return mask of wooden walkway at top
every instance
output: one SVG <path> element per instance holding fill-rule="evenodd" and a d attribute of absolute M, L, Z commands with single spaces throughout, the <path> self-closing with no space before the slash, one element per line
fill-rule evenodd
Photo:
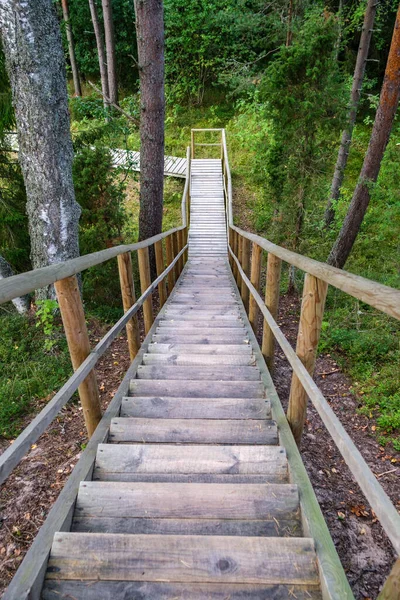
<path fill-rule="evenodd" d="M 112 420 L 107 443 L 99 445 L 92 480 L 80 483 L 71 530 L 55 534 L 42 595 L 43 600 L 99 600 L 103 599 L 222 600 L 322 600 L 314 541 L 303 534 L 298 487 L 290 482 L 285 448 L 280 445 L 278 425 L 272 420 L 270 400 L 261 377 L 260 355 L 228 262 L 221 198 L 222 183 L 220 161 L 192 161 L 192 204 L 189 258 L 176 287 L 153 325 L 139 354 L 141 360 L 117 418 Z"/>
<path fill-rule="evenodd" d="M 120 168 L 129 169 L 138 172 L 140 171 L 140 151 L 131 151 L 123 149 L 113 149 L 111 152 L 113 164 L 115 168 Z M 186 166 L 187 162 L 186 158 L 182 158 L 169 156 L 165 156 L 164 161 L 164 175 L 182 178 L 186 178 Z"/>

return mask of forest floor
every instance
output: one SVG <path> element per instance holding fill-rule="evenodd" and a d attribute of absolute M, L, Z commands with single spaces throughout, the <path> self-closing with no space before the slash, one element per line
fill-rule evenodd
<path fill-rule="evenodd" d="M 394 561 L 393 549 L 314 409 L 309 407 L 302 449 L 302 456 L 343 565 L 357 600 L 374 600 Z M 2 487 L 0 495 L 1 516 L 0 527 L 0 595 L 4 591 L 26 553 L 79 458 L 87 442 L 82 413 L 78 403 L 72 402 L 61 413 Z M 389 455 L 377 442 L 372 433 L 374 425 L 372 420 L 357 413 L 358 399 L 351 392 L 351 382 L 328 353 L 318 357 L 316 367 L 316 381 L 394 504 L 400 500 L 400 454 L 392 451 Z M 108 405 L 129 365 L 125 332 L 115 342 L 108 353 L 100 360 L 96 373 L 99 384 L 103 409 Z M 281 298 L 278 323 L 294 347 L 296 339 L 300 306 L 299 296 L 286 295 Z M 282 403 L 286 406 L 290 386 L 291 370 L 282 352 L 276 350 L 274 381 Z M 98 340 L 104 333 L 104 327 L 93 321 L 90 326 L 92 341 Z M 10 442 L 0 439 L 0 448 L 5 449 Z M 260 342 L 262 333 L 262 320 L 260 317 L 258 336 Z M 37 413 L 42 407 L 47 399 L 37 404 Z"/>

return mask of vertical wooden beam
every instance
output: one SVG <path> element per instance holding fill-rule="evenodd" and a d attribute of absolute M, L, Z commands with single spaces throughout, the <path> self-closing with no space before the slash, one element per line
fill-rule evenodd
<path fill-rule="evenodd" d="M 166 247 L 166 251 L 167 265 L 168 267 L 173 261 L 173 247 L 172 234 L 165 238 Z M 168 296 L 170 295 L 175 284 L 175 279 L 174 270 L 172 269 L 168 274 Z"/>
<path fill-rule="evenodd" d="M 195 138 L 195 133 L 192 129 L 191 132 L 191 158 L 194 159 L 195 155 L 195 141 L 194 136 Z"/>
<path fill-rule="evenodd" d="M 400 558 L 398 558 L 395 563 L 377 599 L 378 600 L 400 600 Z"/>
<path fill-rule="evenodd" d="M 178 232 L 173 232 L 172 236 L 173 258 L 175 259 L 179 252 L 179 247 Z M 179 260 L 175 265 L 174 269 L 173 270 L 174 272 L 175 282 L 178 280 L 179 276 Z"/>
<path fill-rule="evenodd" d="M 270 253 L 269 252 L 267 263 L 266 289 L 265 294 L 265 304 L 275 320 L 276 320 L 278 312 L 280 286 L 281 268 L 281 259 Z M 264 320 L 262 344 L 262 354 L 271 373 L 273 369 L 274 357 L 275 338 L 267 322 Z"/>
<path fill-rule="evenodd" d="M 90 353 L 90 345 L 85 318 L 77 277 L 71 276 L 54 283 L 55 287 L 69 350 L 74 371 L 80 366 Z M 84 381 L 81 384 L 78 389 L 87 431 L 89 437 L 91 437 L 101 419 L 101 409 L 97 383 L 94 371 L 91 371 Z"/>
<path fill-rule="evenodd" d="M 250 240 L 242 236 L 242 268 L 247 277 L 250 277 Z M 249 290 L 246 284 L 244 279 L 242 279 L 241 284 L 241 296 L 247 313 L 249 309 Z"/>
<path fill-rule="evenodd" d="M 250 281 L 257 291 L 259 291 L 260 285 L 261 274 L 262 256 L 262 248 L 257 244 L 253 242 L 252 252 Z M 257 328 L 259 311 L 258 306 L 253 296 L 254 295 L 250 295 L 249 304 L 249 320 L 254 332 L 257 333 Z"/>
<path fill-rule="evenodd" d="M 188 242 L 188 227 L 185 227 L 184 231 L 183 240 L 184 246 L 186 246 Z M 188 259 L 188 249 L 186 249 L 183 256 L 184 260 L 184 265 L 185 265 Z"/>
<path fill-rule="evenodd" d="M 304 283 L 302 303 L 299 328 L 297 340 L 296 352 L 311 376 L 314 372 L 317 349 L 320 336 L 321 327 L 328 285 L 327 283 L 318 279 L 312 275 L 306 274 Z M 291 386 L 287 417 L 297 444 L 300 443 L 306 417 L 307 407 L 307 395 L 302 385 L 297 376 L 293 373 Z"/>
<path fill-rule="evenodd" d="M 238 232 L 238 252 L 237 257 L 241 266 L 242 266 L 242 257 L 243 241 L 243 237 Z M 237 284 L 240 291 L 241 291 L 241 276 L 239 271 L 238 269 L 237 278 Z"/>
<path fill-rule="evenodd" d="M 138 250 L 138 258 L 141 292 L 144 293 L 151 284 L 151 282 L 149 252 L 149 248 L 147 247 Z M 150 294 L 148 298 L 144 301 L 143 306 L 144 322 L 145 334 L 147 335 L 154 321 L 152 302 L 152 294 Z"/>
<path fill-rule="evenodd" d="M 233 252 L 233 243 L 234 233 L 230 226 L 228 228 L 228 242 Z M 232 272 L 233 270 L 234 260 L 230 253 L 229 254 L 229 261 L 231 268 Z"/>
<path fill-rule="evenodd" d="M 183 229 L 182 229 L 177 232 L 178 246 L 178 253 L 183 249 L 184 245 L 184 233 Z M 178 266 L 179 274 L 182 272 L 184 264 L 184 259 L 182 254 L 178 262 Z"/>
<path fill-rule="evenodd" d="M 160 276 L 165 269 L 164 257 L 163 253 L 162 240 L 154 243 L 155 250 L 156 266 L 157 277 Z M 164 305 L 167 299 L 166 278 L 164 278 L 158 285 L 159 298 L 160 304 L 160 309 Z"/>
<path fill-rule="evenodd" d="M 136 298 L 134 286 L 131 253 L 129 252 L 117 256 L 121 290 L 124 312 L 127 312 L 129 308 L 135 304 Z M 140 340 L 137 314 L 135 314 L 126 325 L 129 352 L 131 361 L 134 359 L 140 347 Z"/>

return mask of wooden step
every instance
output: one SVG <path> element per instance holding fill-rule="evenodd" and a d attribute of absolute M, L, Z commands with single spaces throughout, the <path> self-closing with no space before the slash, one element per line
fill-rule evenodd
<path fill-rule="evenodd" d="M 221 332 L 215 332 L 212 334 L 205 335 L 201 334 L 194 334 L 188 335 L 183 332 L 176 331 L 172 334 L 160 332 L 153 335 L 152 340 L 153 343 L 170 344 L 198 344 L 215 345 L 230 344 L 228 345 L 237 344 L 248 344 L 249 340 L 247 336 L 243 334 L 225 334 L 222 329 Z"/>
<path fill-rule="evenodd" d="M 164 475 L 169 478 L 175 476 L 188 476 L 192 482 L 196 476 L 202 476 L 209 481 L 211 476 L 222 476 L 226 478 L 257 475 L 265 478 L 264 482 L 278 482 L 287 481 L 288 474 L 286 454 L 284 448 L 277 446 L 258 446 L 186 445 L 182 446 L 163 444 L 99 444 L 93 478 L 103 480 L 140 481 L 141 477 L 154 478 L 155 482 L 159 476 Z"/>
<path fill-rule="evenodd" d="M 121 417 L 133 417 L 169 419 L 230 419 L 234 418 L 245 419 L 265 419 L 270 418 L 270 402 L 264 399 L 232 398 L 183 398 L 153 397 L 124 397 L 121 404 Z"/>
<path fill-rule="evenodd" d="M 208 320 L 212 325 L 216 322 L 234 322 L 238 321 L 243 325 L 239 311 L 237 310 L 230 311 L 231 314 L 223 313 L 222 315 L 221 311 L 209 311 L 173 309 L 168 309 L 165 313 L 163 322 L 170 320 L 177 322 L 188 321 L 201 321 L 204 325 Z"/>
<path fill-rule="evenodd" d="M 245 332 L 245 328 L 243 322 L 237 317 L 234 319 L 221 319 L 215 316 L 209 326 L 207 325 L 208 321 L 204 322 L 204 319 L 199 321 L 192 319 L 188 322 L 177 317 L 178 318 L 169 317 L 159 321 L 157 329 L 161 330 L 178 328 L 179 329 L 189 329 L 196 333 L 196 329 L 201 329 L 207 333 L 211 332 L 215 329 L 222 328 L 230 330 L 236 333 L 236 330 L 239 329 Z"/>
<path fill-rule="evenodd" d="M 265 444 L 269 445 L 278 444 L 278 436 L 276 422 L 269 420 L 243 420 L 239 419 L 229 420 L 212 420 L 199 418 L 195 419 L 165 419 L 117 417 L 111 420 L 108 442 L 113 443 L 165 443 L 188 444 L 231 444 L 236 445 Z"/>
<path fill-rule="evenodd" d="M 149 353 L 166 353 L 183 354 L 187 355 L 192 353 L 195 354 L 205 354 L 211 356 L 233 355 L 242 354 L 251 355 L 253 351 L 252 347 L 249 343 L 245 344 L 237 344 L 233 345 L 225 344 L 206 344 L 176 343 L 150 343 L 147 349 Z"/>
<path fill-rule="evenodd" d="M 152 380 L 165 380 L 204 381 L 257 381 L 261 378 L 259 368 L 252 366 L 235 366 L 231 367 L 227 366 L 191 366 L 157 365 L 139 365 L 135 376 L 139 379 Z"/>
<path fill-rule="evenodd" d="M 306 538 L 291 538 L 155 535 L 135 535 L 61 532 L 55 534 L 48 564 L 47 579 L 126 581 L 158 581 L 202 583 L 237 583 L 318 585 L 317 563 L 313 540 Z"/>
<path fill-rule="evenodd" d="M 282 585 L 257 584 L 197 583 L 135 582 L 109 581 L 85 581 L 51 580 L 47 579 L 45 583 L 42 600 L 70 600 L 74 599 L 95 600 L 213 600 L 322 600 L 322 596 L 319 586 Z"/>
<path fill-rule="evenodd" d="M 132 379 L 129 388 L 131 395 L 142 396 L 153 396 L 158 395 L 176 397 L 184 397 L 233 398 L 263 398 L 265 394 L 264 386 L 261 382 L 255 381 L 208 381 L 160 380 Z"/>
<path fill-rule="evenodd" d="M 143 361 L 144 365 L 151 365 L 155 364 L 162 365 L 188 366 L 192 365 L 197 366 L 211 366 L 215 365 L 238 366 L 253 366 L 257 363 L 254 355 L 239 354 L 231 355 L 220 355 L 220 356 L 205 354 L 194 354 L 184 353 L 180 354 L 172 353 L 167 354 L 163 353 L 158 354 L 154 353 L 147 353 L 143 355 Z"/>

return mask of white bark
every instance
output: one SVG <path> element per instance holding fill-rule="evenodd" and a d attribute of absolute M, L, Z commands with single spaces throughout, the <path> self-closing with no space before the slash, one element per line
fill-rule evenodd
<path fill-rule="evenodd" d="M 21 297 L 17 297 L 12 300 L 12 302 L 17 311 L 21 315 L 26 315 L 29 310 L 30 304 L 28 295 L 26 295 Z M 13 269 L 9 263 L 0 255 L 0 280 L 14 275 Z"/>

